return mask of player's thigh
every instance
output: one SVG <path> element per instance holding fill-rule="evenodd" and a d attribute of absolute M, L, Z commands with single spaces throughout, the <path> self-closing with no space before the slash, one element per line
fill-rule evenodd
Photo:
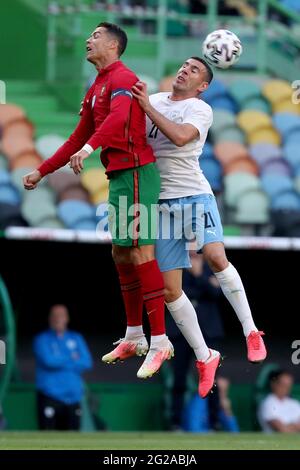
<path fill-rule="evenodd" d="M 116 172 L 111 177 L 109 189 L 109 228 L 112 234 L 113 244 L 121 246 L 137 246 L 154 244 L 157 232 L 157 205 L 160 187 L 160 179 L 158 171 L 154 164 L 149 164 L 144 166 L 132 169 Z"/>
<path fill-rule="evenodd" d="M 191 201 L 193 205 L 192 216 L 192 232 L 195 234 L 197 243 L 197 250 L 201 251 L 201 248 L 207 244 L 215 242 L 219 242 L 223 243 L 223 230 L 220 216 L 215 197 L 211 194 L 199 194 L 201 195 L 191 197 Z"/>
<path fill-rule="evenodd" d="M 168 202 L 160 205 L 159 218 L 159 225 L 158 236 L 155 247 L 155 255 L 159 265 L 161 272 L 165 272 L 180 269 L 191 267 L 186 240 L 183 235 L 182 227 L 178 233 L 176 233 L 174 228 L 176 216 L 175 212 L 170 212 Z"/>

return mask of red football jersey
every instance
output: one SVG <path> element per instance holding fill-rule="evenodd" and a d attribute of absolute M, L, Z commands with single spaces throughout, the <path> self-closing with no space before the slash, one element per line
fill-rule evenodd
<path fill-rule="evenodd" d="M 131 91 L 132 86 L 138 81 L 138 77 L 120 61 L 116 61 L 105 68 L 101 69 L 93 84 L 86 94 L 81 112 L 81 119 L 75 130 L 68 139 L 56 152 L 53 156 L 41 164 L 38 169 L 43 176 L 54 171 L 68 163 L 72 155 L 78 151 L 87 143 L 95 150 L 102 146 L 101 160 L 107 172 L 140 166 L 156 161 L 152 149 L 146 142 L 146 121 L 144 112 L 138 103 L 133 97 Z"/>

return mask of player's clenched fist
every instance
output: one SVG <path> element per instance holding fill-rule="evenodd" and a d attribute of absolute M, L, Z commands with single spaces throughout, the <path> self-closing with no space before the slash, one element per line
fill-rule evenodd
<path fill-rule="evenodd" d="M 39 171 L 37 170 L 35 170 L 30 173 L 23 176 L 23 180 L 24 188 L 27 190 L 31 190 L 36 188 L 38 186 L 37 185 L 42 178 L 42 177 Z"/>

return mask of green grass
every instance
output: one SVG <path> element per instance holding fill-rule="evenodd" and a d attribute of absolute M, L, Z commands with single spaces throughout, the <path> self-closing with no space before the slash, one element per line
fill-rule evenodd
<path fill-rule="evenodd" d="M 294 450 L 300 448 L 300 436 L 294 435 L 266 435 L 259 433 L 249 433 L 233 434 L 217 433 L 208 435 L 204 434 L 141 432 L 114 433 L 108 432 L 87 433 L 47 432 L 0 432 L 0 449 L 13 450 L 134 450 L 140 449 L 145 450 L 239 450 Z"/>

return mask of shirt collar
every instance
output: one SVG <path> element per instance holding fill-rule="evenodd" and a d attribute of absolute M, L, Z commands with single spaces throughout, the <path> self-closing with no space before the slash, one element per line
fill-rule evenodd
<path fill-rule="evenodd" d="M 101 75 L 113 70 L 117 69 L 122 63 L 120 60 L 118 60 L 99 70 L 99 75 Z"/>

